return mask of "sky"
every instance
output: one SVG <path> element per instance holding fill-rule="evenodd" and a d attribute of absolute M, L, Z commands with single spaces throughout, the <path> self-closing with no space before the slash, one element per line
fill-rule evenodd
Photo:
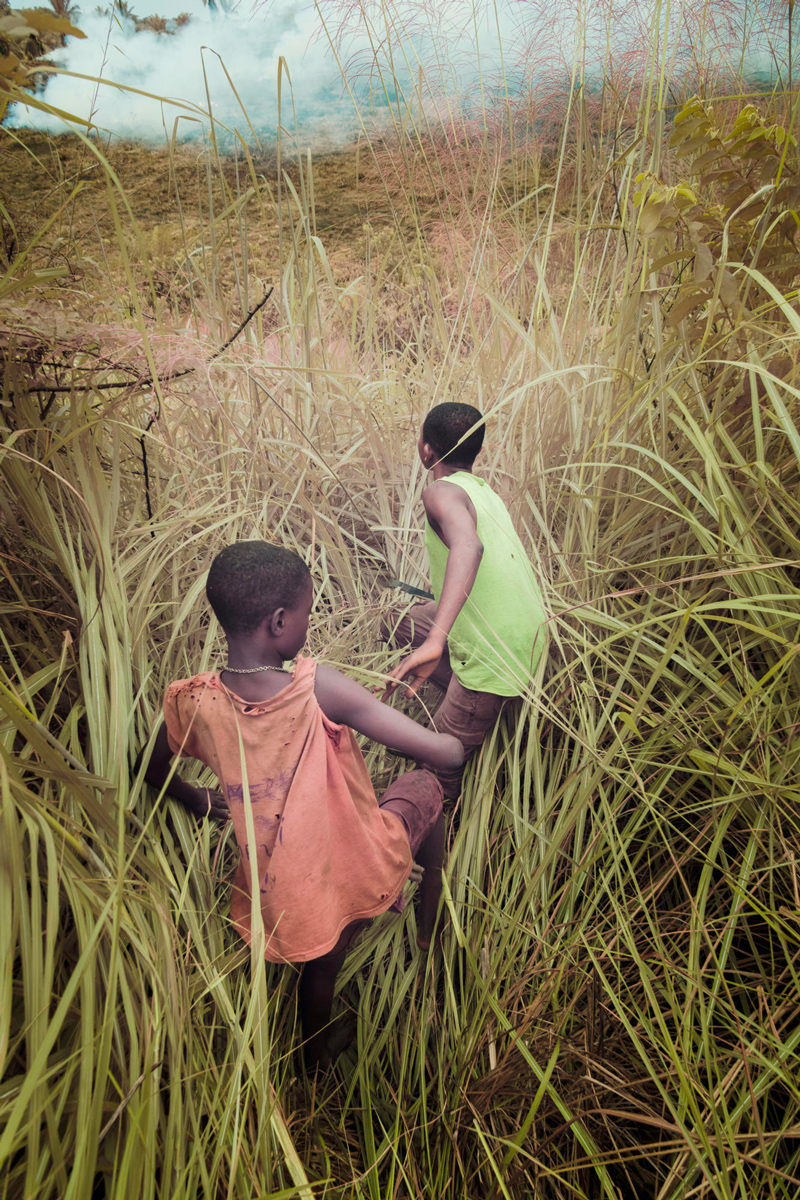
<path fill-rule="evenodd" d="M 157 14 L 170 20 L 187 11 L 192 19 L 171 35 L 135 30 L 133 22 L 87 4 L 76 20 L 86 39 L 72 39 L 52 57 L 64 70 L 105 80 L 104 84 L 59 74 L 48 82 L 44 98 L 54 106 L 90 119 L 117 137 L 162 141 L 166 135 L 185 139 L 200 134 L 209 104 L 224 141 L 236 127 L 252 142 L 243 108 L 261 141 L 274 142 L 279 124 L 302 144 L 319 150 L 345 143 L 364 125 L 375 127 L 423 106 L 432 115 L 451 105 L 484 105 L 506 90 L 518 95 L 530 88 L 564 86 L 578 58 L 585 64 L 590 80 L 601 75 L 610 55 L 615 70 L 634 72 L 643 67 L 652 51 L 684 70 L 699 51 L 707 63 L 738 65 L 737 44 L 747 46 L 747 69 L 774 75 L 775 55 L 785 58 L 785 0 L 724 0 L 674 0 L 669 8 L 655 0 L 488 0 L 239 0 L 218 0 L 214 9 L 197 0 L 132 0 L 137 18 Z M 58 120 L 17 105 L 9 122 L 57 131 L 64 128 Z M 113 87 L 110 82 L 181 103 L 173 104 Z M 773 30 L 764 34 L 765 15 Z"/>

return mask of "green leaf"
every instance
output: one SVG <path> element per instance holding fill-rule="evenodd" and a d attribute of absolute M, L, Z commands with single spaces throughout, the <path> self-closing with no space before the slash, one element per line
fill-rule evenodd
<path fill-rule="evenodd" d="M 638 738 L 640 735 L 640 731 L 638 726 L 630 713 L 623 711 L 618 711 L 615 715 L 618 722 L 624 725 Z"/>
<path fill-rule="evenodd" d="M 662 216 L 667 206 L 664 201 L 656 201 L 650 200 L 641 211 L 639 219 L 639 231 L 642 236 L 648 236 L 654 233 L 659 226 Z"/>
<path fill-rule="evenodd" d="M 707 146 L 709 139 L 707 133 L 705 132 L 691 138 L 679 147 L 679 154 L 684 155 L 691 154 L 702 147 Z"/>
<path fill-rule="evenodd" d="M 82 39 L 86 38 L 86 34 L 70 22 L 67 18 L 58 16 L 53 13 L 44 12 L 37 9 L 31 10 L 20 10 L 20 14 L 36 32 L 51 32 Z"/>
<path fill-rule="evenodd" d="M 58 267 L 33 270 L 19 277 L 8 276 L 0 280 L 0 298 L 4 299 L 10 295 L 22 290 L 40 286 L 53 280 L 63 277 L 69 273 L 69 269 L 66 265 Z"/>

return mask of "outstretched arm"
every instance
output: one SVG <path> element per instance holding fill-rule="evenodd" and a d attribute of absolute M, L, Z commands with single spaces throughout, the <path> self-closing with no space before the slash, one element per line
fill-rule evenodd
<path fill-rule="evenodd" d="M 465 751 L 459 740 L 447 734 L 440 734 L 422 726 L 407 716 L 385 705 L 364 687 L 330 667 L 319 664 L 316 674 L 315 694 L 324 713 L 334 723 L 347 725 L 368 737 L 416 760 L 420 765 L 440 769 L 453 769 L 463 764 Z"/>
<path fill-rule="evenodd" d="M 391 693 L 401 681 L 406 680 L 408 691 L 414 695 L 435 670 L 443 654 L 447 637 L 474 584 L 483 553 L 483 545 L 477 533 L 477 519 L 473 505 L 463 488 L 441 479 L 423 491 L 423 503 L 430 523 L 449 551 L 441 593 L 432 630 L 423 643 L 400 663 L 391 673 L 391 680 L 384 693 L 384 697 Z"/>
<path fill-rule="evenodd" d="M 206 788 L 197 788 L 185 782 L 174 772 L 170 779 L 170 769 L 173 753 L 168 742 L 166 725 L 162 721 L 146 767 L 145 778 L 148 783 L 159 791 L 166 785 L 166 794 L 177 801 L 197 818 L 208 817 L 220 821 L 227 821 L 229 817 L 227 804 L 221 792 Z M 134 767 L 134 773 L 138 773 L 145 753 L 144 749 L 139 752 Z"/>

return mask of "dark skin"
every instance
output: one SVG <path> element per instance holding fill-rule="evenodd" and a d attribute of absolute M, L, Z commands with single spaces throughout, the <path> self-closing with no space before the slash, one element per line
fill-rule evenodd
<path fill-rule="evenodd" d="M 324 714 L 336 724 L 343 724 L 433 770 L 462 764 L 464 749 L 456 738 L 422 727 L 408 717 L 385 705 L 366 689 L 329 666 L 317 666 L 315 694 Z M 246 634 L 227 633 L 229 666 L 243 668 L 270 666 L 276 668 L 247 676 L 221 671 L 222 683 L 247 702 L 258 703 L 272 698 L 291 683 L 292 675 L 283 669 L 283 663 L 294 658 L 304 646 L 313 599 L 311 578 L 295 606 L 275 609 L 255 630 Z M 329 1023 L 336 977 L 348 946 L 366 922 L 355 922 L 344 930 L 336 946 L 324 956 L 305 964 L 300 984 L 300 1004 L 305 1042 L 304 1055 L 307 1066 L 325 1066 L 335 1057 L 337 1038 Z M 223 821 L 229 819 L 226 800 L 220 791 L 192 786 L 170 771 L 173 756 L 164 724 L 160 726 L 144 775 L 148 783 L 178 801 L 194 815 Z M 434 936 L 441 886 L 441 872 L 444 844 L 444 815 L 417 851 L 417 868 L 411 876 L 419 881 L 418 942 L 423 950 L 428 948 Z M 140 753 L 135 769 L 139 768 L 144 754 Z"/>
<path fill-rule="evenodd" d="M 414 696 L 437 668 L 446 647 L 447 637 L 473 586 L 483 554 L 483 545 L 477 533 L 477 516 L 473 505 L 465 491 L 456 484 L 448 483 L 447 478 L 459 471 L 472 472 L 472 464 L 445 463 L 440 461 L 437 452 L 419 435 L 418 453 L 432 480 L 422 493 L 423 504 L 430 525 L 449 551 L 445 574 L 436 614 L 436 627 L 424 643 L 407 656 L 391 673 L 391 679 L 382 695 L 384 699 L 394 691 L 401 682 L 405 682 L 407 693 Z"/>

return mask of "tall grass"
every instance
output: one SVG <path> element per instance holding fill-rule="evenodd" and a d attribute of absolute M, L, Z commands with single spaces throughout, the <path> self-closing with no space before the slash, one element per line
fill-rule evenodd
<path fill-rule="evenodd" d="M 367 230 L 362 264 L 346 272 L 315 229 L 315 163 L 286 155 L 271 183 L 243 150 L 237 190 L 227 162 L 210 152 L 203 213 L 176 205 L 183 242 L 164 277 L 110 166 L 105 200 L 118 240 L 105 250 L 127 295 L 87 296 L 116 318 L 56 343 L 9 338 L 2 413 L 4 619 L 0 741 L 2 936 L 2 1195 L 10 1197 L 541 1197 L 795 1197 L 800 1180 L 798 941 L 798 502 L 797 277 L 785 218 L 796 221 L 797 146 L 771 128 L 796 126 L 796 96 L 758 97 L 762 132 L 736 150 L 729 131 L 746 98 L 717 99 L 698 148 L 687 156 L 668 145 L 674 111 L 655 87 L 603 128 L 579 94 L 568 106 L 552 153 L 516 128 L 510 145 L 488 128 L 420 126 L 359 149 L 359 165 L 390 216 L 384 230 Z M 359 1013 L 358 1043 L 313 1087 L 296 1074 L 295 972 L 253 964 L 229 927 L 227 890 L 236 854 L 229 831 L 197 824 L 130 774 L 134 754 L 152 732 L 165 684 L 218 664 L 223 644 L 202 600 L 204 573 L 217 549 L 237 537 L 266 537 L 296 548 L 311 565 L 316 591 L 311 651 L 374 684 L 391 663 L 376 635 L 389 577 L 424 584 L 414 432 L 430 403 L 463 397 L 491 414 L 482 471 L 505 497 L 543 583 L 551 616 L 548 663 L 469 769 L 446 868 L 443 950 L 426 963 L 413 948 L 413 909 L 377 920 L 346 962 L 338 997 Z M 274 295 L 216 359 L 265 292 L 250 255 L 252 230 L 277 208 L 282 258 Z M 724 195 L 728 159 L 757 200 L 744 229 Z M 367 759 L 379 786 L 398 768 L 372 747 Z"/>

